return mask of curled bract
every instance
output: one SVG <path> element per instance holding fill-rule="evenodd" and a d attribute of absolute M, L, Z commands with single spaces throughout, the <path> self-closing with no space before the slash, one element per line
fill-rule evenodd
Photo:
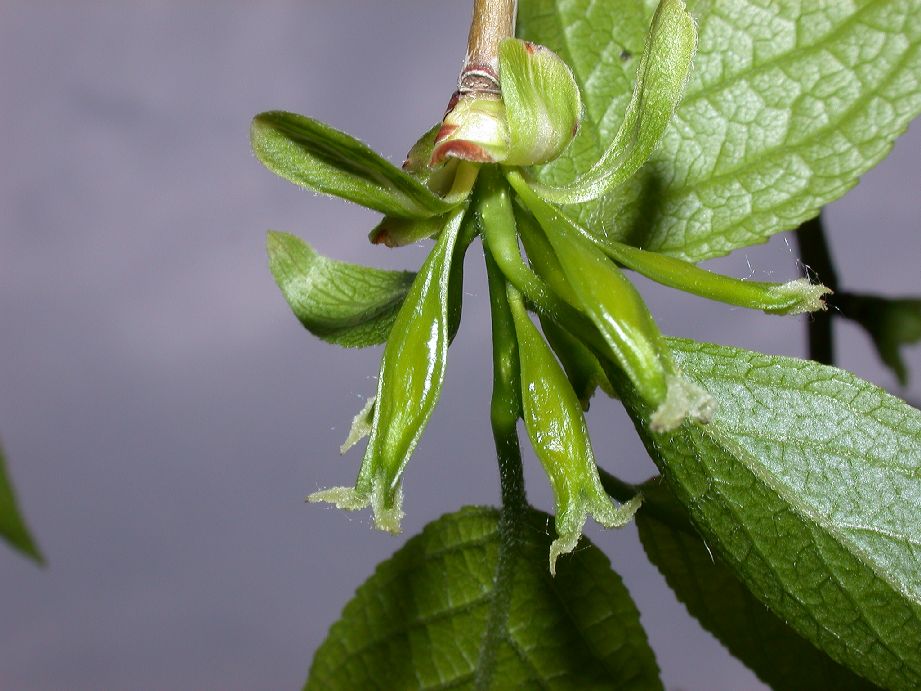
<path fill-rule="evenodd" d="M 581 96 L 572 72 L 562 59 L 546 47 L 512 38 L 502 41 L 499 56 L 499 77 L 501 94 L 486 92 L 459 92 L 452 100 L 435 138 L 430 165 L 437 166 L 451 157 L 478 163 L 499 163 L 516 166 L 527 166 L 548 162 L 559 156 L 576 134 L 581 116 Z"/>

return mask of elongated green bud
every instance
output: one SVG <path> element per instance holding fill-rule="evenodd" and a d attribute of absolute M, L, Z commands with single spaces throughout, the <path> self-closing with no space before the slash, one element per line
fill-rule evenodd
<path fill-rule="evenodd" d="M 569 304 L 581 308 L 580 300 L 566 278 L 566 275 L 546 235 L 532 214 L 519 205 L 514 210 L 515 218 L 520 238 L 530 263 L 539 276 L 545 280 L 552 290 Z"/>
<path fill-rule="evenodd" d="M 444 377 L 450 332 L 449 298 L 452 257 L 464 214 L 461 210 L 452 216 L 432 251 L 416 277 L 395 321 L 383 353 L 369 441 L 354 488 L 338 487 L 314 493 L 307 498 L 310 502 L 327 501 L 349 511 L 372 507 L 376 527 L 394 533 L 399 532 L 402 515 L 401 476 L 411 454 L 419 440 L 439 397 Z"/>
<path fill-rule="evenodd" d="M 784 283 L 746 281 L 714 273 L 684 260 L 644 250 L 614 241 L 596 243 L 607 255 L 629 268 L 661 284 L 714 300 L 751 309 L 758 309 L 770 314 L 790 315 L 826 309 L 823 297 L 833 291 L 823 285 L 811 283 L 808 279 L 797 279 Z M 584 237 L 589 237 L 588 232 L 577 228 Z"/>
<path fill-rule="evenodd" d="M 519 346 L 520 374 L 522 397 L 522 415 L 530 440 L 551 484 L 556 500 L 556 529 L 558 537 L 551 545 L 549 558 L 551 574 L 555 574 L 555 563 L 559 555 L 571 552 L 579 542 L 586 519 L 590 514 L 599 524 L 609 528 L 622 526 L 630 520 L 642 501 L 638 496 L 618 508 L 605 492 L 601 484 L 580 404 L 563 371 L 529 317 L 519 293 L 510 287 L 509 299 Z"/>
<path fill-rule="evenodd" d="M 609 395 L 616 395 L 598 359 L 589 348 L 576 337 L 548 318 L 541 316 L 540 321 L 545 337 L 560 361 L 584 409 L 588 410 L 591 397 L 599 386 Z M 557 258 L 544 233 L 533 217 L 521 207 L 516 207 L 515 215 L 520 237 L 533 269 L 545 280 L 552 290 L 573 306 L 579 307 L 580 303 L 567 280 Z"/>
<path fill-rule="evenodd" d="M 544 314 L 570 328 L 581 326 L 580 335 L 587 330 L 594 334 L 593 326 L 575 307 L 559 297 L 546 283 L 526 265 L 520 254 L 510 191 L 497 170 L 485 169 L 483 173 L 482 185 L 479 189 L 479 213 L 482 223 L 483 238 L 499 268 L 513 286 L 518 290 Z"/>
<path fill-rule="evenodd" d="M 540 317 L 540 324 L 548 343 L 564 368 L 571 385 L 579 400 L 583 410 L 588 411 L 591 399 L 595 391 L 599 387 L 610 396 L 614 396 L 614 391 L 597 357 L 578 339 L 554 322 L 544 317 Z"/>
<path fill-rule="evenodd" d="M 663 337 L 640 295 L 620 269 L 597 248 L 573 231 L 570 221 L 556 208 L 536 195 L 518 172 L 510 172 L 507 178 L 544 230 L 565 277 L 586 314 L 601 334 L 608 346 L 610 355 L 643 398 L 657 409 L 650 420 L 650 428 L 656 431 L 667 431 L 678 426 L 688 417 L 704 422 L 709 421 L 715 409 L 715 402 L 705 391 L 680 377 L 673 364 Z"/>

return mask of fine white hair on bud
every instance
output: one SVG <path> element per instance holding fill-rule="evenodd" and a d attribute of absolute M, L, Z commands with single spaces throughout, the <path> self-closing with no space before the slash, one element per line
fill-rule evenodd
<path fill-rule="evenodd" d="M 717 402 L 705 389 L 679 375 L 669 374 L 667 378 L 667 392 L 666 397 L 650 418 L 649 427 L 654 432 L 667 432 L 678 428 L 687 418 L 702 423 L 707 423 L 711 420 L 717 409 Z"/>
<path fill-rule="evenodd" d="M 823 298 L 834 291 L 819 283 L 812 283 L 809 279 L 801 278 L 773 286 L 768 291 L 780 302 L 784 303 L 789 302 L 790 306 L 783 310 L 773 310 L 779 313 L 791 315 L 813 312 L 828 309 Z"/>

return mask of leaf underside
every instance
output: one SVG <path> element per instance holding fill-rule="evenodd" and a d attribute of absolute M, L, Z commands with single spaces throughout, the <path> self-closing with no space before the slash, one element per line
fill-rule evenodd
<path fill-rule="evenodd" d="M 763 241 L 816 215 L 822 206 L 840 197 L 889 152 L 893 142 L 921 110 L 921 0 L 796 0 L 780 3 L 770 0 L 690 0 L 687 7 L 698 23 L 699 45 L 687 91 L 657 151 L 636 177 L 598 200 L 566 209 L 597 235 L 696 261 Z M 580 133 L 561 158 L 540 170 L 539 179 L 548 185 L 564 185 L 591 166 L 617 132 L 631 94 L 636 65 L 656 2 L 649 0 L 522 0 L 519 11 L 518 35 L 554 49 L 572 67 L 582 92 L 586 112 Z"/>
<path fill-rule="evenodd" d="M 445 213 L 457 204 L 458 200 L 450 202 L 436 195 L 414 176 L 394 166 L 360 141 L 323 123 L 302 115 L 280 111 L 272 111 L 256 115 L 251 126 L 251 144 L 256 157 L 271 171 L 295 184 L 317 192 L 339 197 L 390 215 L 406 218 L 427 218 Z"/>
<path fill-rule="evenodd" d="M 415 273 L 376 269 L 329 259 L 320 255 L 308 244 L 295 236 L 278 232 L 270 232 L 267 237 L 267 246 L 270 268 L 277 283 L 294 313 L 308 331 L 328 342 L 347 347 L 363 347 L 385 342 L 402 303 L 413 281 Z"/>
<path fill-rule="evenodd" d="M 687 518 L 683 509 L 659 477 L 641 485 L 645 503 L 636 516 L 638 532 L 646 554 L 690 613 L 736 657 L 752 670 L 760 679 L 774 689 L 810 691 L 825 688 L 837 691 L 878 688 L 832 660 L 785 624 L 752 595 L 725 564 L 711 553 Z"/>
<path fill-rule="evenodd" d="M 886 688 L 917 688 L 921 683 L 921 412 L 847 372 L 811 362 L 677 339 L 668 339 L 678 365 L 686 376 L 703 387 L 720 403 L 717 415 L 709 425 L 686 424 L 673 433 L 653 434 L 647 430 L 649 411 L 627 390 L 623 399 L 648 449 L 706 540 L 749 588 L 782 619 L 831 657 Z"/>
<path fill-rule="evenodd" d="M 438 689 L 452 688 L 661 689 L 654 657 L 647 643 L 634 604 L 604 555 L 586 540 L 575 553 L 560 560 L 555 580 L 547 573 L 546 562 L 553 529 L 550 518 L 533 511 L 525 522 L 522 540 L 513 546 L 499 538 L 499 511 L 483 508 L 466 508 L 432 522 L 378 569 L 359 589 L 315 655 L 306 689 Z M 512 581 L 496 589 L 496 570 L 501 550 L 515 549 Z M 505 606 L 508 615 L 503 626 L 486 637 L 492 609 Z"/>

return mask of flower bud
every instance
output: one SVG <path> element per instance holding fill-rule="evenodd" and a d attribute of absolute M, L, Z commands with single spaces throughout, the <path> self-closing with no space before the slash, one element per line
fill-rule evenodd
<path fill-rule="evenodd" d="M 571 70 L 555 53 L 537 44 L 510 38 L 502 42 L 499 52 L 499 64 L 501 96 L 492 92 L 462 91 L 453 98 L 435 140 L 429 165 L 436 166 L 451 157 L 478 163 L 501 163 L 514 166 L 526 166 L 545 163 L 559 156 L 577 133 L 581 112 L 581 97 Z"/>
<path fill-rule="evenodd" d="M 555 573 L 556 557 L 573 551 L 580 539 L 586 518 L 590 515 L 600 524 L 607 528 L 623 526 L 630 520 L 641 502 L 639 496 L 618 507 L 605 492 L 601 484 L 580 403 L 565 374 L 527 314 L 520 294 L 511 289 L 508 295 L 519 346 L 520 378 L 522 397 L 522 416 L 533 447 L 546 472 L 556 499 L 556 530 L 558 537 L 550 546 L 550 574 Z"/>
<path fill-rule="evenodd" d="M 607 345 L 607 356 L 618 365 L 642 398 L 657 409 L 649 421 L 652 431 L 667 431 L 678 427 L 687 418 L 702 422 L 709 422 L 717 405 L 706 391 L 682 378 L 674 365 L 664 338 L 640 295 L 618 266 L 586 239 L 578 227 L 555 207 L 538 197 L 518 172 L 510 172 L 506 177 L 546 233 L 546 237 L 559 263 L 559 267 L 584 313 L 590 318 Z"/>
<path fill-rule="evenodd" d="M 365 418 L 371 413 L 369 440 L 355 486 L 330 488 L 310 495 L 307 501 L 332 503 L 342 509 L 357 510 L 371 506 L 376 527 L 394 533 L 399 532 L 403 514 L 401 480 L 404 469 L 437 403 L 443 383 L 451 325 L 449 302 L 450 282 L 453 254 L 465 212 L 461 209 L 453 215 L 442 231 L 438 241 L 414 280 L 393 325 L 382 356 L 377 394 L 371 411 L 370 406 L 359 416 Z"/>
<path fill-rule="evenodd" d="M 508 125 L 509 147 L 504 163 L 508 165 L 523 166 L 545 163 L 558 157 L 578 132 L 582 106 L 579 90 L 571 70 L 559 56 L 544 46 L 516 39 L 507 39 L 500 45 L 500 81 Z"/>
<path fill-rule="evenodd" d="M 453 98 L 436 138 L 430 162 L 431 166 L 439 165 L 449 158 L 455 158 L 478 163 L 493 163 L 505 161 L 509 144 L 509 137 L 504 104 L 499 96 L 487 93 L 458 94 Z"/>

